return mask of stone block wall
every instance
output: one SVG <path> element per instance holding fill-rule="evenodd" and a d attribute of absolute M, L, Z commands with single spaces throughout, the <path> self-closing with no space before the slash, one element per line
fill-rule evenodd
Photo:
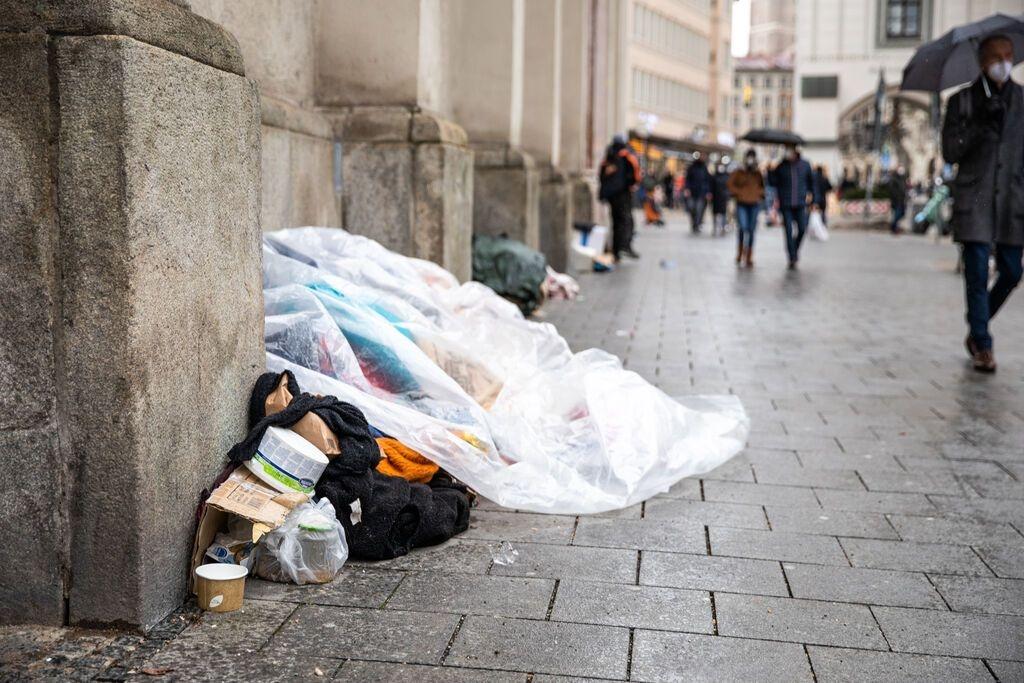
<path fill-rule="evenodd" d="M 532 158 L 528 154 L 507 145 L 479 144 L 474 146 L 473 233 L 492 235 L 504 235 L 523 242 L 534 249 L 540 249 L 540 174 Z"/>
<path fill-rule="evenodd" d="M 225 451 L 245 432 L 247 393 L 263 365 L 259 233 L 259 111 L 255 85 L 244 77 L 236 43 L 219 28 L 167 0 L 109 0 L 75 3 L 25 3 L 3 0 L 0 11 L 0 145 L 16 158 L 0 166 L 0 285 L 5 302 L 0 313 L 0 376 L 10 389 L 0 393 L 0 442 L 7 465 L 0 473 L 0 621 L 145 626 L 155 623 L 184 600 L 195 509 L 201 492 L 223 465 Z"/>

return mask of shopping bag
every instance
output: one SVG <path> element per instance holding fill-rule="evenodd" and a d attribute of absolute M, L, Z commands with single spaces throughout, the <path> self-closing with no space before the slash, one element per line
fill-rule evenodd
<path fill-rule="evenodd" d="M 816 209 L 811 212 L 808 223 L 809 230 L 812 237 L 820 241 L 827 241 L 830 237 L 820 211 Z"/>

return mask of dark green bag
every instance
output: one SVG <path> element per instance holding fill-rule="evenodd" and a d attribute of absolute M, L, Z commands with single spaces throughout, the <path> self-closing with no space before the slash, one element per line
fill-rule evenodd
<path fill-rule="evenodd" d="M 517 304 L 524 315 L 530 315 L 542 302 L 541 286 L 546 278 L 546 260 L 543 254 L 518 241 L 507 238 L 484 235 L 474 235 L 472 262 L 473 279 L 486 285 L 502 296 Z"/>

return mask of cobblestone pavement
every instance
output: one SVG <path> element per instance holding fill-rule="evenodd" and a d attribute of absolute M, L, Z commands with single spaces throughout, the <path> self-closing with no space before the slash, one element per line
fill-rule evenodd
<path fill-rule="evenodd" d="M 1024 680 L 1024 292 L 1011 300 L 994 325 L 999 373 L 990 377 L 971 372 L 963 348 L 962 297 L 953 248 L 919 238 L 839 232 L 828 244 L 807 243 L 800 272 L 786 273 L 779 230 L 760 233 L 755 269 L 735 269 L 732 238 L 689 237 L 674 221 L 668 230 L 643 231 L 636 244 L 644 257 L 612 274 L 583 276 L 583 301 L 548 304 L 546 315 L 576 347 L 603 346 L 670 394 L 733 392 L 742 398 L 753 420 L 746 452 L 700 479 L 685 480 L 664 495 L 613 514 L 573 517 L 517 513 L 485 503 L 474 515 L 471 530 L 455 541 L 383 564 L 350 563 L 333 585 L 305 588 L 251 581 L 244 610 L 200 619 L 185 609 L 146 642 L 127 636 L 62 641 L 61 663 L 81 675 L 117 678 L 144 670 L 180 679 L 304 679 L 453 681 L 682 680 Z M 495 565 L 491 553 L 500 541 L 510 541 L 520 554 L 512 565 Z"/>

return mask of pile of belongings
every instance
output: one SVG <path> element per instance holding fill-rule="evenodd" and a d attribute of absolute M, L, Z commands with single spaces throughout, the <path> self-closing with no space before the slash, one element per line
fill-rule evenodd
<path fill-rule="evenodd" d="M 579 285 L 576 280 L 567 274 L 559 273 L 548 265 L 546 278 L 542 286 L 543 297 L 548 300 L 574 300 L 578 296 L 580 289 Z"/>
<path fill-rule="evenodd" d="M 683 477 L 700 474 L 720 465 L 742 448 L 750 424 L 736 396 L 671 398 L 633 372 L 625 371 L 617 357 L 594 348 L 574 354 L 552 325 L 526 320 L 519 308 L 479 282 L 461 283 L 434 263 L 397 255 L 372 240 L 334 228 L 299 228 L 264 234 L 265 344 L 269 374 L 257 385 L 251 417 L 254 429 L 275 416 L 266 403 L 283 382 L 291 396 L 282 412 L 320 415 L 340 441 L 340 453 L 326 468 L 315 493 L 331 501 L 354 549 L 369 558 L 375 551 L 356 540 L 351 501 L 359 498 L 364 525 L 368 517 L 366 490 L 374 492 L 384 476 L 407 478 L 408 498 L 421 508 L 421 518 L 443 521 L 396 541 L 387 515 L 364 541 L 382 545 L 376 556 L 385 557 L 402 547 L 436 542 L 464 525 L 457 481 L 500 505 L 521 510 L 566 514 L 593 513 L 627 507 L 668 489 Z M 388 455 L 383 466 L 365 433 Z M 547 274 L 542 262 L 534 281 L 538 289 Z M 231 454 L 238 461 L 251 450 L 251 444 Z"/>
<path fill-rule="evenodd" d="M 472 280 L 483 283 L 500 295 L 516 304 L 524 315 L 529 315 L 543 303 L 543 286 L 548 276 L 546 259 L 542 253 L 529 247 L 524 243 L 502 236 L 474 235 L 472 247 Z"/>

